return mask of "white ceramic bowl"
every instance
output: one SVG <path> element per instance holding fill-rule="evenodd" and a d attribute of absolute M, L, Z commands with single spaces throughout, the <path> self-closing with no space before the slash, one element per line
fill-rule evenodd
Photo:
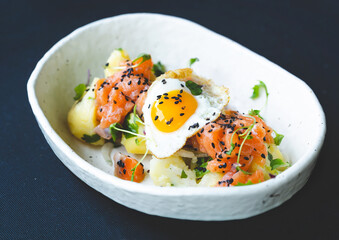
<path fill-rule="evenodd" d="M 325 118 L 322 108 L 312 90 L 302 81 L 273 63 L 230 40 L 190 21 L 175 17 L 156 14 L 141 13 L 122 15 L 94 22 L 76 30 L 53 46 L 38 63 L 27 84 L 29 100 L 39 125 L 46 139 L 57 156 L 73 173 L 90 186 L 118 203 L 145 213 L 173 218 L 199 220 L 219 220 L 240 219 L 256 215 L 278 206 L 291 197 L 306 183 L 314 166 L 325 135 Z M 139 184 L 118 179 L 112 175 L 112 167 L 104 161 L 99 148 L 86 145 L 75 139 L 69 132 L 66 119 L 67 113 L 73 102 L 73 89 L 77 84 L 86 82 L 88 68 L 94 76 L 103 76 L 103 66 L 111 51 L 119 47 L 126 49 L 132 57 L 142 52 L 151 53 L 154 60 L 160 60 L 170 69 L 186 67 L 189 59 L 196 56 L 201 60 L 194 65 L 195 72 L 230 88 L 231 96 L 230 106 L 244 112 L 252 108 L 258 109 L 263 105 L 264 99 L 254 101 L 250 99 L 252 87 L 260 80 L 265 81 L 270 93 L 268 104 L 263 114 L 269 125 L 285 136 L 280 148 L 293 164 L 290 168 L 275 178 L 259 184 L 250 186 L 226 188 L 193 188 L 159 187 L 146 184 Z"/>

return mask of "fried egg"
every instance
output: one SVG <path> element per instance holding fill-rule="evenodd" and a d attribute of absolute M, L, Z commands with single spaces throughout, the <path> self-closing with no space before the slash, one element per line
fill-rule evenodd
<path fill-rule="evenodd" d="M 208 81 L 192 74 L 192 69 L 181 69 L 168 72 L 157 78 L 149 88 L 143 109 L 146 137 L 147 137 L 146 144 L 149 150 L 158 158 L 165 158 L 171 156 L 185 145 L 187 139 L 197 133 L 205 124 L 218 118 L 222 110 L 227 104 L 229 100 L 228 89 L 224 87 L 215 85 L 212 81 Z M 187 80 L 193 81 L 201 86 L 202 92 L 198 95 L 193 95 L 191 91 L 186 85 Z"/>

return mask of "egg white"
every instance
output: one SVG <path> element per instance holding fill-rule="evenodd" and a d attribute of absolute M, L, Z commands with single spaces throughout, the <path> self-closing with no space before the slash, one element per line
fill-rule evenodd
<path fill-rule="evenodd" d="M 157 78 L 149 88 L 143 109 L 143 113 L 145 125 L 145 130 L 147 139 L 146 144 L 149 150 L 158 158 L 165 158 L 171 156 L 185 145 L 187 139 L 197 133 L 205 124 L 218 118 L 222 110 L 227 104 L 229 100 L 229 97 L 224 87 L 218 87 L 209 81 L 205 81 L 202 90 L 202 94 L 194 97 L 198 103 L 195 113 L 177 130 L 173 132 L 167 133 L 159 131 L 153 123 L 151 115 L 152 104 L 157 100 L 157 96 L 175 90 L 183 90 L 189 93 L 191 93 L 189 89 L 185 86 L 185 81 L 173 78 Z M 192 128 L 191 126 L 198 123 L 199 127 Z M 198 82 L 201 84 L 201 78 Z"/>

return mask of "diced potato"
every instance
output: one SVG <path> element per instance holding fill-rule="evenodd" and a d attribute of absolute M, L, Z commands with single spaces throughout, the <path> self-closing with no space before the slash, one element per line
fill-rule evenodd
<path fill-rule="evenodd" d="M 95 92 L 91 90 L 94 89 L 94 84 L 100 79 L 95 78 L 90 86 L 88 91 L 85 91 L 81 99 L 75 102 L 70 110 L 68 114 L 68 122 L 71 133 L 80 140 L 84 141 L 82 138 L 85 134 L 91 136 L 95 134 L 94 129 L 99 123 L 96 118 L 96 113 Z M 96 142 L 91 144 L 98 145 L 103 145 L 105 140 L 101 138 Z"/>
<path fill-rule="evenodd" d="M 271 143 L 268 147 L 269 152 L 272 154 L 273 158 L 274 159 L 278 158 L 284 161 L 285 161 L 284 158 L 282 154 L 277 146 L 278 145 L 272 144 Z"/>
<path fill-rule="evenodd" d="M 106 78 L 112 75 L 116 72 L 120 71 L 122 69 L 116 69 L 113 67 L 119 67 L 121 62 L 128 60 L 130 60 L 129 56 L 127 53 L 127 52 L 120 48 L 121 49 L 115 49 L 111 54 L 107 61 L 104 72 L 105 72 L 105 76 Z"/>
<path fill-rule="evenodd" d="M 223 174 L 214 172 L 216 173 L 209 172 L 204 175 L 198 185 L 201 186 L 209 187 L 213 187 L 217 185 L 218 181 L 222 180 Z"/>
<path fill-rule="evenodd" d="M 126 138 L 123 133 L 121 142 L 124 146 L 127 152 L 133 154 L 145 154 L 146 150 L 146 142 L 145 140 L 138 137 L 136 137 Z"/>
<path fill-rule="evenodd" d="M 153 157 L 150 162 L 150 176 L 154 184 L 160 186 L 179 186 L 177 187 L 186 186 L 196 186 L 196 179 L 194 170 L 190 170 L 181 157 L 177 156 L 171 156 L 171 157 L 160 159 Z"/>
<path fill-rule="evenodd" d="M 270 174 L 274 175 L 278 175 L 279 173 L 287 168 L 287 166 L 272 170 L 270 166 L 270 162 L 268 158 L 266 158 L 266 163 L 263 167 L 257 164 L 252 164 L 250 168 L 249 167 L 249 172 L 254 172 L 259 169 L 263 170 L 264 175 L 264 179 L 267 180 L 271 178 L 270 175 Z M 287 162 L 286 161 L 283 156 L 278 147 L 274 144 L 269 144 L 267 145 L 267 149 L 272 155 L 273 159 L 277 159 L 278 158 L 285 162 Z"/>
<path fill-rule="evenodd" d="M 125 147 L 127 152 L 133 154 L 145 154 L 146 150 L 146 142 L 145 138 L 139 137 L 132 137 L 126 138 L 125 134 L 122 134 L 122 138 L 121 142 L 124 147 Z M 137 125 L 137 134 L 144 135 L 144 125 L 138 121 L 134 121 L 134 113 L 132 112 L 126 117 L 124 125 L 125 125 L 125 128 L 132 127 L 136 125 Z"/>

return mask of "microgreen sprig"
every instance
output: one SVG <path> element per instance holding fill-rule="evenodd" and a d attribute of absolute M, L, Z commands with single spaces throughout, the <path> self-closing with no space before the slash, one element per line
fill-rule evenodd
<path fill-rule="evenodd" d="M 131 170 L 132 172 L 131 180 L 133 183 L 135 174 L 136 169 L 140 164 L 146 157 L 149 151 L 148 147 L 146 145 L 146 151 L 142 158 L 138 162 Z"/>
<path fill-rule="evenodd" d="M 126 130 L 121 128 L 116 127 L 116 126 L 115 124 L 111 124 L 110 126 L 110 130 L 112 127 L 112 129 L 122 132 L 137 136 L 142 138 L 146 138 L 146 136 L 144 135 L 138 134 L 131 131 Z"/>
<path fill-rule="evenodd" d="M 199 61 L 199 58 L 191 58 L 189 61 L 189 67 L 191 67 L 194 63 Z"/>
<path fill-rule="evenodd" d="M 250 174 L 250 173 L 243 170 L 239 167 L 240 158 L 242 149 L 244 144 L 247 139 L 251 139 L 250 136 L 250 134 L 253 128 L 256 123 L 256 119 L 254 117 L 250 116 L 248 116 L 248 117 L 253 119 L 253 123 L 249 126 L 246 126 L 239 128 L 233 132 L 232 136 L 231 137 L 231 146 L 230 150 L 225 153 L 230 156 L 235 147 L 235 145 L 233 142 L 233 138 L 235 133 L 241 129 L 245 129 L 246 127 L 246 131 L 238 136 L 245 138 L 244 139 L 240 146 L 237 159 L 237 165 L 236 169 L 246 174 Z"/>

